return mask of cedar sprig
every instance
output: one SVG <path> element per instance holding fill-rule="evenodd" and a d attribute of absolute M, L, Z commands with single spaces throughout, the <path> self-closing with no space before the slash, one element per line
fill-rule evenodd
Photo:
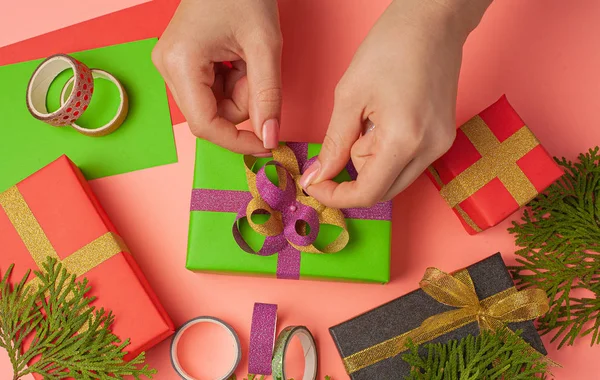
<path fill-rule="evenodd" d="M 510 268 L 518 288 L 537 287 L 546 291 L 550 302 L 550 310 L 545 316 L 539 319 L 540 334 L 555 333 L 551 341 L 560 339 L 559 348 L 566 344 L 571 345 L 580 337 L 592 334 L 591 345 L 600 344 L 600 153 L 597 147 L 584 154 L 580 154 L 576 163 L 568 161 L 564 158 L 556 161 L 565 171 L 564 176 L 532 201 L 524 213 L 521 223 L 513 223 L 513 227 L 508 230 L 516 236 L 516 244 L 522 248 L 516 252 L 518 265 Z M 574 297 L 571 291 L 585 289 L 591 297 Z"/>
<path fill-rule="evenodd" d="M 431 343 L 420 346 L 415 345 L 410 341 L 408 345 L 409 353 L 403 355 L 403 360 L 411 366 L 411 373 L 404 379 L 413 380 L 490 380 L 499 379 L 522 380 L 533 380 L 546 379 L 548 375 L 548 365 L 542 354 L 534 350 L 519 336 L 520 332 L 514 333 L 484 331 L 477 337 L 469 335 L 458 340 L 451 340 L 446 343 Z"/>
<path fill-rule="evenodd" d="M 114 319 L 113 314 L 102 309 L 97 310 L 91 305 L 95 298 L 86 296 L 90 289 L 87 279 L 79 281 L 54 259 L 48 258 L 41 271 L 35 271 L 39 286 L 35 287 L 26 283 L 31 271 L 26 273 L 19 283 L 12 286 L 9 281 L 14 265 L 10 266 L 0 282 L 0 346 L 7 351 L 14 371 L 13 380 L 17 380 L 28 374 L 36 373 L 49 380 L 57 380 L 71 377 L 83 380 L 99 379 L 104 380 L 124 379 L 126 375 L 138 380 L 144 377 L 150 378 L 157 372 L 144 364 L 145 359 L 144 352 L 129 362 L 123 360 L 129 340 L 122 341 L 109 331 Z"/>

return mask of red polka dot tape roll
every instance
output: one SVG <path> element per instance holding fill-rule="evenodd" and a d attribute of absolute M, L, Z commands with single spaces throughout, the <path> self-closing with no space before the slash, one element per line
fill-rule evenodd
<path fill-rule="evenodd" d="M 128 110 L 128 102 L 127 95 L 122 85 L 115 77 L 104 71 L 98 70 L 92 70 L 83 63 L 65 54 L 59 54 L 50 57 L 43 61 L 34 72 L 29 83 L 27 93 L 27 105 L 30 112 L 34 117 L 55 127 L 71 126 L 79 132 L 89 136 L 100 136 L 105 135 L 117 129 L 125 120 Z M 111 81 L 118 87 L 120 95 L 120 104 L 116 116 L 108 123 L 98 128 L 83 128 L 75 123 L 88 108 L 94 91 L 94 77 L 100 77 Z M 48 112 L 46 105 L 47 96 L 51 84 L 64 70 L 73 69 L 73 76 L 64 87 L 61 97 L 61 107 L 53 112 Z M 69 95 L 66 90 L 72 83 L 72 90 Z"/>

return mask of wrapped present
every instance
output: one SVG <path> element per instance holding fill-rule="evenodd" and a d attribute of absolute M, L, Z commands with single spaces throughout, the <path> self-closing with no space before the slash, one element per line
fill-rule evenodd
<path fill-rule="evenodd" d="M 564 174 L 511 106 L 504 95 L 495 103 L 461 126 L 457 133 L 456 140 L 448 152 L 430 166 L 427 173 L 440 192 L 442 196 L 457 215 L 468 232 L 474 234 L 496 225 L 530 201 Z"/>
<path fill-rule="evenodd" d="M 190 270 L 221 273 L 261 275 L 292 279 L 305 278 L 383 283 L 390 281 L 391 202 L 383 202 L 367 209 L 329 209 L 304 193 L 298 184 L 301 174 L 316 157 L 321 145 L 302 143 L 283 143 L 273 154 L 273 158 L 259 159 L 230 152 L 203 140 L 197 140 L 196 161 L 192 197 L 187 260 L 186 267 Z M 349 164 L 336 180 L 350 180 L 356 176 L 356 170 Z"/>
<path fill-rule="evenodd" d="M 58 260 L 71 273 L 79 278 L 86 277 L 91 287 L 90 296 L 98 297 L 91 305 L 112 311 L 116 317 L 112 329 L 113 333 L 123 340 L 130 338 L 126 359 L 130 359 L 155 345 L 173 333 L 174 326 L 137 264 L 97 200 L 81 172 L 65 155 L 53 162 L 4 192 L 0 193 L 0 239 L 1 243 L 0 270 L 4 273 L 11 263 L 15 264 L 12 279 L 21 279 L 27 270 L 38 270 L 49 256 Z M 32 273 L 29 278 L 29 282 L 38 280 Z"/>
<path fill-rule="evenodd" d="M 535 349 L 545 355 L 546 350 L 531 320 L 543 315 L 548 309 L 548 301 L 544 291 L 535 288 L 517 291 L 499 253 L 450 275 L 434 268 L 429 268 L 420 284 L 421 289 L 417 290 L 331 328 L 330 332 L 343 359 L 347 371 L 353 380 L 392 379 L 404 378 L 410 371 L 410 366 L 402 358 L 409 340 L 416 344 L 445 342 L 469 335 L 478 335 L 482 329 L 494 330 L 507 328 L 511 331 L 522 330 L 521 337 Z"/>

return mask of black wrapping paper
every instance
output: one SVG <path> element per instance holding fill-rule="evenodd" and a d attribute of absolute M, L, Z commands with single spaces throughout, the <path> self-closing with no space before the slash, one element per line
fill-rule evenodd
<path fill-rule="evenodd" d="M 455 308 L 440 303 L 428 295 L 422 290 L 418 289 L 403 296 L 340 324 L 329 328 L 341 356 L 343 358 L 416 328 L 428 317 L 448 311 Z M 466 267 L 474 283 L 476 292 L 479 298 L 483 299 L 514 286 L 513 282 L 500 254 L 498 253 L 468 267 Z M 389 380 L 402 379 L 410 373 L 410 366 L 402 360 L 403 353 L 362 369 L 349 376 L 354 380 Z M 522 338 L 538 351 L 546 355 L 547 353 L 532 321 L 508 324 L 511 331 L 522 330 Z M 461 338 L 467 335 L 479 335 L 479 329 L 477 323 L 473 322 L 431 341 L 435 343 Z"/>

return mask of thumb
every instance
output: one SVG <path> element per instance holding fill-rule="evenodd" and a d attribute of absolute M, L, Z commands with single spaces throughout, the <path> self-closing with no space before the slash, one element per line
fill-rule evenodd
<path fill-rule="evenodd" d="M 317 183 L 334 178 L 337 175 L 344 169 L 350 159 L 351 150 L 353 145 L 359 137 L 362 130 L 362 125 L 361 108 L 348 100 L 340 100 L 337 95 L 334 103 L 334 107 L 328 129 L 318 158 L 304 173 L 300 181 L 300 185 L 304 188 Z"/>
<path fill-rule="evenodd" d="M 249 88 L 250 105 L 249 110 L 249 114 L 253 129 L 258 138 L 262 140 L 266 149 L 273 149 L 277 148 L 279 141 L 280 122 L 282 102 L 281 65 L 281 42 L 268 45 L 264 45 L 247 55 L 247 73 Z"/>

